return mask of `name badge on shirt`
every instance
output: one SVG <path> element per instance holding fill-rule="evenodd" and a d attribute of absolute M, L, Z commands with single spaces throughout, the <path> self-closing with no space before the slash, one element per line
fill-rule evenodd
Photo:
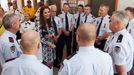
<path fill-rule="evenodd" d="M 106 28 L 106 24 L 104 24 L 104 28 Z"/>
<path fill-rule="evenodd" d="M 131 33 L 131 29 L 130 28 L 129 33 Z"/>
<path fill-rule="evenodd" d="M 97 21 L 97 26 L 99 23 L 99 21 Z"/>

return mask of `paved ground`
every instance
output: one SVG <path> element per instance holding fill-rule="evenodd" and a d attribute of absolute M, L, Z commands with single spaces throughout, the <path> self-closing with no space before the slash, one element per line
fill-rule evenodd
<path fill-rule="evenodd" d="M 63 55 L 63 59 L 67 58 L 66 57 L 66 45 L 64 48 Z M 59 69 L 55 67 L 54 68 L 54 75 L 57 75 Z"/>

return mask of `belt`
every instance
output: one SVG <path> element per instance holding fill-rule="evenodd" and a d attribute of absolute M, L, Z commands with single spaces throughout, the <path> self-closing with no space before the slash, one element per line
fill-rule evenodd
<path fill-rule="evenodd" d="M 49 63 L 45 61 L 42 62 L 42 63 L 51 69 L 53 66 L 53 64 L 51 63 Z"/>

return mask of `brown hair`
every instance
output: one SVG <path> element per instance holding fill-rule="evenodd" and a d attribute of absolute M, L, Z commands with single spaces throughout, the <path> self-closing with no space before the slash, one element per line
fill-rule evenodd
<path fill-rule="evenodd" d="M 66 5 L 68 5 L 70 7 L 69 3 L 64 3 L 63 6 Z"/>
<path fill-rule="evenodd" d="M 109 5 L 103 3 L 103 4 L 100 5 L 100 7 L 106 7 L 106 8 L 109 12 Z"/>
<path fill-rule="evenodd" d="M 130 7 L 128 7 L 124 10 L 129 11 L 133 14 L 134 14 L 134 8 Z"/>
<path fill-rule="evenodd" d="M 49 9 L 50 11 L 50 8 L 45 6 L 41 8 L 40 11 L 40 15 L 39 22 L 41 26 L 41 28 L 45 29 L 47 32 L 47 26 L 46 26 L 47 24 L 49 28 L 52 27 L 51 22 L 51 18 L 50 18 L 45 21 L 44 22 L 45 18 L 43 15 L 44 8 L 45 9 Z"/>

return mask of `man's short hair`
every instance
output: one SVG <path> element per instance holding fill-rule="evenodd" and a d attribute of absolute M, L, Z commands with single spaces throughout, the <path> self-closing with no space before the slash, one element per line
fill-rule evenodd
<path fill-rule="evenodd" d="M 69 3 L 64 3 L 63 6 L 66 5 L 68 5 L 70 7 Z"/>
<path fill-rule="evenodd" d="M 103 3 L 103 4 L 100 5 L 100 7 L 106 7 L 106 8 L 109 12 L 109 5 Z"/>
<path fill-rule="evenodd" d="M 92 6 L 88 4 L 84 6 L 86 7 L 90 7 L 91 9 Z"/>
<path fill-rule="evenodd" d="M 6 14 L 3 18 L 2 22 L 5 28 L 5 29 L 9 29 L 13 26 L 11 26 L 14 21 L 15 21 L 14 18 L 16 15 L 14 14 Z"/>
<path fill-rule="evenodd" d="M 91 10 L 92 10 L 92 6 L 88 4 L 86 5 L 85 6 L 85 7 L 89 7 L 90 9 Z"/>
<path fill-rule="evenodd" d="M 31 0 L 27 0 L 27 3 L 30 4 L 31 4 Z"/>
<path fill-rule="evenodd" d="M 83 9 L 84 6 L 80 4 L 79 6 L 78 4 L 78 7 L 82 7 Z"/>
<path fill-rule="evenodd" d="M 49 9 L 50 7 L 50 9 L 57 8 L 56 4 L 52 4 L 54 5 L 50 5 Z"/>
<path fill-rule="evenodd" d="M 11 3 L 15 4 L 16 8 L 17 6 L 17 1 L 15 0 Z"/>
<path fill-rule="evenodd" d="M 18 1 L 14 0 L 13 3 L 17 4 L 17 2 Z"/>
<path fill-rule="evenodd" d="M 134 14 L 134 8 L 132 7 L 128 7 L 124 10 L 129 11 L 133 14 Z"/>
<path fill-rule="evenodd" d="M 20 43 L 23 49 L 25 50 L 26 49 L 28 51 L 33 50 L 36 44 L 37 45 L 38 44 L 40 39 L 39 34 L 39 33 L 34 30 L 28 30 L 27 32 L 23 33 L 22 37 L 21 38 L 21 42 Z M 33 34 L 32 35 L 32 33 L 33 33 Z"/>
<path fill-rule="evenodd" d="M 123 11 L 115 11 L 114 10 L 113 15 L 115 15 L 118 20 L 119 21 L 123 23 L 125 24 L 123 25 L 127 25 L 128 21 L 128 18 L 125 12 Z"/>
<path fill-rule="evenodd" d="M 82 40 L 80 41 L 87 42 L 92 41 L 96 39 L 96 29 L 95 25 L 88 23 L 84 23 L 79 26 L 81 27 L 78 27 L 77 33 L 78 37 Z M 87 25 L 91 27 L 90 29 L 89 27 L 85 28 L 86 27 L 83 28 L 84 25 Z"/>

